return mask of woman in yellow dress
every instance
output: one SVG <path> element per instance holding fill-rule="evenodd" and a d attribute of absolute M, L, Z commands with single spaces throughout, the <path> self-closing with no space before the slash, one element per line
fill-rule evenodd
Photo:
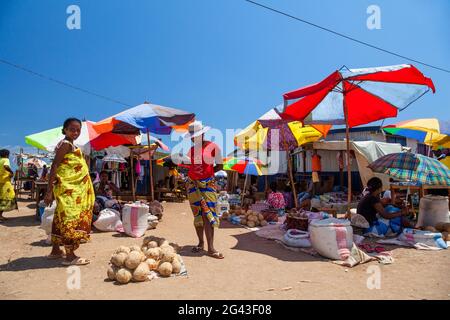
<path fill-rule="evenodd" d="M 6 218 L 2 216 L 4 212 L 13 210 L 17 209 L 15 197 L 14 187 L 11 183 L 11 177 L 13 176 L 13 172 L 10 167 L 10 163 L 9 158 L 10 153 L 9 150 L 3 149 L 0 152 L 0 222 L 6 221 Z"/>
<path fill-rule="evenodd" d="M 90 236 L 92 217 L 95 198 L 94 190 L 87 165 L 80 149 L 75 147 L 73 143 L 80 136 L 82 123 L 79 119 L 71 118 L 65 121 L 63 128 L 63 132 L 65 139 L 60 142 L 56 148 L 56 153 L 54 161 L 51 168 L 49 179 L 48 191 L 45 197 L 45 201 L 46 205 L 50 206 L 55 198 L 56 204 L 51 235 L 53 247 L 48 259 L 56 259 L 64 257 L 64 252 L 59 248 L 64 245 L 65 253 L 65 260 L 62 265 L 85 265 L 90 263 L 89 259 L 81 258 L 75 255 L 75 251 L 79 248 L 81 242 L 90 240 Z"/>

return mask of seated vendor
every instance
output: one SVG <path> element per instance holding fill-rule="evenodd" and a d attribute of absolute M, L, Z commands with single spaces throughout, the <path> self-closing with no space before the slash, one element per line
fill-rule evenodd
<path fill-rule="evenodd" d="M 359 201 L 357 208 L 357 213 L 363 216 L 368 222 L 370 227 L 363 232 L 366 234 L 374 234 L 378 236 L 384 236 L 391 232 L 400 234 L 402 227 L 408 227 L 413 228 L 414 226 L 411 222 L 407 220 L 405 216 L 409 215 L 407 208 L 399 209 L 392 206 L 388 206 L 385 208 L 382 203 L 380 197 L 382 190 L 382 181 L 376 177 L 372 177 L 367 184 L 367 189 L 368 193 Z"/>
<path fill-rule="evenodd" d="M 116 210 L 120 212 L 121 207 L 117 200 L 113 199 L 113 193 L 119 193 L 120 189 L 113 183 L 109 179 L 108 172 L 102 171 L 100 174 L 100 181 L 94 184 L 94 187 L 96 198 L 94 209 L 94 221 L 96 220 L 96 216 L 103 210 L 108 208 Z"/>
<path fill-rule="evenodd" d="M 298 203 L 299 207 L 306 207 L 310 204 L 313 191 L 313 187 L 314 185 L 312 181 L 310 179 L 307 183 L 304 179 L 299 188 L 299 194 L 297 195 Z"/>
<path fill-rule="evenodd" d="M 267 202 L 271 208 L 277 210 L 279 216 L 283 216 L 285 213 L 285 206 L 286 206 L 283 194 L 282 193 L 278 191 L 277 184 L 276 182 L 272 182 L 268 191 Z"/>

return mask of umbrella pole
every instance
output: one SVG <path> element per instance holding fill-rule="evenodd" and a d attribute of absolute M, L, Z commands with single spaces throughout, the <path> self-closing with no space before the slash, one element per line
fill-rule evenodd
<path fill-rule="evenodd" d="M 291 159 L 289 150 L 286 150 L 288 166 L 289 176 L 291 184 L 294 200 L 294 204 L 296 209 L 298 206 L 298 202 L 295 185 L 293 176 Z"/>
<path fill-rule="evenodd" d="M 149 158 L 149 177 L 150 193 L 151 201 L 155 200 L 154 199 L 154 195 L 153 176 L 152 159 L 152 155 L 150 145 L 150 139 L 149 130 L 147 129 L 148 148 Z"/>
<path fill-rule="evenodd" d="M 352 198 L 352 182 L 351 178 L 350 157 L 350 143 L 349 132 L 348 117 L 348 113 L 347 106 L 345 102 L 345 91 L 344 94 L 344 110 L 345 114 L 346 134 L 346 146 L 347 160 L 346 158 L 347 165 L 348 185 L 348 196 L 347 211 L 346 218 L 350 217 L 350 206 Z"/>
<path fill-rule="evenodd" d="M 245 195 L 247 182 L 248 178 L 248 174 L 246 174 L 244 182 L 244 184 L 241 197 L 241 206 L 243 206 L 244 202 Z"/>
<path fill-rule="evenodd" d="M 131 171 L 131 183 L 132 193 L 133 201 L 136 201 L 135 189 L 134 166 L 134 159 L 133 152 L 132 150 L 130 155 Z"/>

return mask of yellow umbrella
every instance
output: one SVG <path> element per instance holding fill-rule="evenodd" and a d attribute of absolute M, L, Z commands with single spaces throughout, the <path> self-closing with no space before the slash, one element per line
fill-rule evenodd
<path fill-rule="evenodd" d="M 450 139 L 448 135 L 450 132 L 450 126 L 447 122 L 439 120 L 435 118 L 428 118 L 424 119 L 417 119 L 402 121 L 392 125 L 388 125 L 382 128 L 388 133 L 400 135 L 418 140 L 435 148 L 441 147 L 446 148 L 450 148 Z"/>
<path fill-rule="evenodd" d="M 235 145 L 244 150 L 258 150 L 265 149 L 269 150 L 286 151 L 288 169 L 288 173 L 294 196 L 295 207 L 297 207 L 296 193 L 294 179 L 292 173 L 292 166 L 289 152 L 306 143 L 316 141 L 325 136 L 326 136 L 332 125 L 309 125 L 305 126 L 299 121 L 289 121 L 282 119 L 277 109 L 275 108 L 270 110 L 238 134 L 234 138 Z"/>

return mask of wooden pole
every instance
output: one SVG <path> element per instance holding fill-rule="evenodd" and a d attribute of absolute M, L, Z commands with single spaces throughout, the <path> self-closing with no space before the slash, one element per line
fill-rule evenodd
<path fill-rule="evenodd" d="M 303 171 L 305 175 L 307 170 L 306 163 L 307 158 L 306 155 L 306 150 L 304 149 L 302 153 L 303 157 Z"/>
<path fill-rule="evenodd" d="M 347 211 L 346 218 L 350 217 L 350 206 L 352 198 L 352 181 L 351 177 L 350 156 L 350 143 L 349 132 L 348 115 L 348 111 L 346 103 L 346 94 L 344 90 L 344 110 L 346 129 L 346 142 L 347 164 L 348 186 L 348 198 Z"/>
<path fill-rule="evenodd" d="M 284 136 L 284 130 L 282 129 L 280 129 L 281 133 L 281 137 L 283 142 L 284 148 L 286 152 L 287 161 L 288 169 L 288 173 L 290 181 L 294 199 L 294 204 L 296 209 L 298 207 L 298 203 L 296 190 L 293 176 L 291 159 L 290 154 L 290 153 L 286 140 Z"/>
<path fill-rule="evenodd" d="M 131 172 L 131 185 L 132 191 L 133 201 L 136 201 L 135 186 L 134 168 L 134 159 L 133 152 L 132 149 L 130 154 Z"/>
<path fill-rule="evenodd" d="M 148 146 L 149 160 L 149 179 L 150 191 L 150 195 L 151 201 L 154 201 L 154 194 L 153 177 L 152 158 L 152 151 L 150 147 L 150 136 L 148 128 L 147 131 Z"/>
<path fill-rule="evenodd" d="M 340 162 L 339 160 L 338 167 L 339 165 L 340 179 L 340 188 L 341 192 L 343 189 L 344 181 L 343 183 L 344 179 L 344 174 L 343 169 L 340 164 Z M 343 162 L 344 155 L 343 151 L 339 151 L 340 155 L 340 157 L 342 160 Z"/>
<path fill-rule="evenodd" d="M 248 174 L 246 174 L 244 182 L 244 184 L 241 197 L 241 206 L 243 206 L 245 197 L 246 187 L 248 178 Z"/>

